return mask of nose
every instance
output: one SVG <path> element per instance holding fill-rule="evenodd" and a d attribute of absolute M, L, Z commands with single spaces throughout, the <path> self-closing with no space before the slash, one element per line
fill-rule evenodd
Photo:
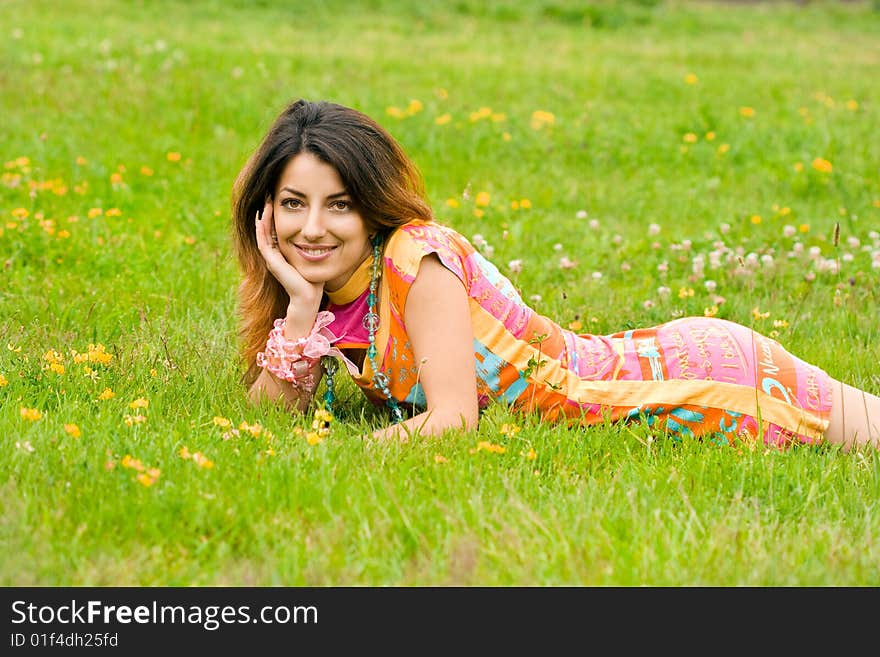
<path fill-rule="evenodd" d="M 309 208 L 306 216 L 306 220 L 301 230 L 302 237 L 311 242 L 320 241 L 326 234 L 326 229 L 322 209 L 319 205 L 314 205 Z"/>

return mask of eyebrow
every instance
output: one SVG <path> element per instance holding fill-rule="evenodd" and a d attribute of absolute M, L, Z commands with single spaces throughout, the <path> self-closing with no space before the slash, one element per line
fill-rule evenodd
<path fill-rule="evenodd" d="M 307 195 L 289 186 L 285 186 L 279 191 L 286 191 L 295 195 L 305 198 L 307 197 Z M 326 197 L 329 199 L 333 199 L 345 196 L 350 196 L 346 189 L 338 192 L 331 194 Z"/>

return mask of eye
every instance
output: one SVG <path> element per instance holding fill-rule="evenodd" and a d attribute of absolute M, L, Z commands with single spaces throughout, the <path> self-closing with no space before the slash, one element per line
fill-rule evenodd
<path fill-rule="evenodd" d="M 284 208 L 290 210 L 301 208 L 303 204 L 299 199 L 292 197 L 281 200 L 280 205 Z"/>
<path fill-rule="evenodd" d="M 331 208 L 337 211 L 346 211 L 351 209 L 352 205 L 350 201 L 346 200 L 334 200 L 331 204 Z"/>

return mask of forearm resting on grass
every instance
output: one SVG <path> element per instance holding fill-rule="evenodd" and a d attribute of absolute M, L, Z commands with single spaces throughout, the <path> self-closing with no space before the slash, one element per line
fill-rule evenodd
<path fill-rule="evenodd" d="M 277 376 L 264 367 L 249 389 L 248 396 L 253 403 L 259 403 L 264 397 L 272 401 L 281 400 L 288 409 L 303 412 L 308 408 L 322 376 L 322 371 L 319 360 L 309 364 L 303 359 L 294 364 L 294 370 L 297 376 L 303 378 L 303 383 L 296 385 Z M 284 329 L 284 338 L 293 341 L 309 335 L 315 321 L 316 309 L 313 313 L 311 307 L 300 312 L 296 312 L 292 303 L 286 315 Z"/>

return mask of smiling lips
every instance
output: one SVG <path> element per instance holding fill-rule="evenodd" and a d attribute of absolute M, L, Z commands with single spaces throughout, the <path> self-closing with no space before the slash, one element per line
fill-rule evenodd
<path fill-rule="evenodd" d="M 338 247 L 334 246 L 312 246 L 296 245 L 296 247 L 299 252 L 306 260 L 313 261 L 318 261 L 322 260 Z"/>

